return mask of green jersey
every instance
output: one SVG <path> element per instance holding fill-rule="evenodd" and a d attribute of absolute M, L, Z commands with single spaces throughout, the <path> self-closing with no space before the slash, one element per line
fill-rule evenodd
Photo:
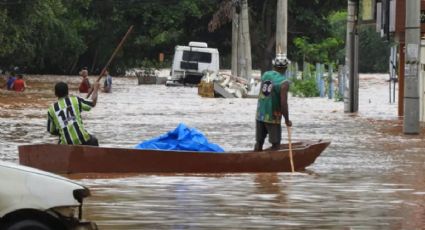
<path fill-rule="evenodd" d="M 279 73 L 275 71 L 267 71 L 262 75 L 261 80 L 261 85 L 260 92 L 258 98 L 258 102 L 256 116 L 256 120 L 274 124 L 280 124 L 282 116 L 281 109 L 281 101 L 280 96 L 281 86 L 283 82 L 287 80 L 286 76 Z"/>
<path fill-rule="evenodd" d="M 50 106 L 48 110 L 48 117 L 47 130 L 52 134 L 60 136 L 59 144 L 82 144 L 90 139 L 89 133 L 85 129 L 81 117 L 81 111 L 89 111 L 93 106 L 93 102 L 82 99 L 84 98 L 73 96 L 67 96 L 62 98 L 61 98 L 55 103 Z"/>

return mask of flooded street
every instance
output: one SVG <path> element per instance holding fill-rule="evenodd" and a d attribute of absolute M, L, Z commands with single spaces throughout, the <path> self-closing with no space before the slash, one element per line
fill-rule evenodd
<path fill-rule="evenodd" d="M 85 218 L 96 222 L 101 229 L 340 229 L 423 229 L 425 225 L 425 135 L 402 135 L 402 121 L 397 118 L 397 104 L 389 104 L 387 75 L 362 75 L 360 79 L 360 91 L 359 114 L 344 114 L 344 103 L 322 98 L 289 98 L 289 111 L 293 126 L 293 139 L 329 139 L 332 143 L 306 172 L 294 173 L 233 174 L 147 175 L 74 175 L 70 177 L 91 189 L 92 195 L 85 203 Z M 181 122 L 202 131 L 210 141 L 218 144 L 228 151 L 250 149 L 254 147 L 256 99 L 201 98 L 197 93 L 197 88 L 177 87 L 166 87 L 162 85 L 137 85 L 136 78 L 114 78 L 111 94 L 100 93 L 97 106 L 92 111 L 83 113 L 83 120 L 88 131 L 98 137 L 101 146 L 132 148 L 141 141 L 155 137 L 175 128 Z M 57 143 L 57 138 L 46 132 L 47 106 L 55 101 L 53 86 L 59 80 L 71 83 L 71 94 L 76 94 L 79 78 L 62 76 L 32 76 L 27 81 L 28 89 L 23 95 L 0 90 L 0 160 L 18 163 L 17 146 L 32 143 Z M 283 128 L 283 138 L 286 143 L 286 130 Z"/>

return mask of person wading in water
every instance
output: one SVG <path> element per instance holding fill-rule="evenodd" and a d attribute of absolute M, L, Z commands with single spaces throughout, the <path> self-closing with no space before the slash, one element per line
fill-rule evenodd
<path fill-rule="evenodd" d="M 87 93 L 91 91 L 91 86 L 90 82 L 88 78 L 88 70 L 85 68 L 83 68 L 80 72 L 80 74 L 82 78 L 82 80 L 79 86 L 79 92 L 82 93 Z"/>

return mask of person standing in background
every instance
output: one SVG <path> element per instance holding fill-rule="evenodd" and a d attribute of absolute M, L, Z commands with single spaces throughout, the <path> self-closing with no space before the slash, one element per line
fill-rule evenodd
<path fill-rule="evenodd" d="M 91 87 L 90 80 L 89 82 L 88 76 L 88 72 L 87 68 L 83 68 L 80 72 L 80 74 L 82 78 L 82 80 L 79 86 L 79 92 L 82 93 L 88 93 L 90 91 Z"/>
<path fill-rule="evenodd" d="M 112 78 L 107 70 L 106 69 L 104 76 L 106 76 L 104 81 L 104 85 L 103 92 L 107 93 L 111 93 L 112 83 Z"/>
<path fill-rule="evenodd" d="M 17 92 L 23 92 L 25 90 L 26 86 L 26 84 L 23 78 L 23 75 L 22 74 L 18 74 L 16 79 L 13 84 L 13 90 Z"/>
<path fill-rule="evenodd" d="M 13 90 L 13 86 L 16 79 L 15 74 L 15 72 L 11 72 L 7 80 L 6 85 L 7 90 Z"/>

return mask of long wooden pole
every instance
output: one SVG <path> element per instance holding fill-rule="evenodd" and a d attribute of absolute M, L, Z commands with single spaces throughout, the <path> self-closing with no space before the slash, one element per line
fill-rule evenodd
<path fill-rule="evenodd" d="M 121 40 L 117 47 L 115 49 L 113 53 L 104 67 L 101 72 L 96 81 L 99 82 L 100 82 L 101 78 L 102 78 L 106 71 L 113 59 L 116 55 L 120 49 L 131 32 L 133 28 L 133 25 L 131 25 L 128 30 L 124 36 Z M 88 93 L 87 98 L 90 96 L 93 91 L 93 89 Z"/>
<path fill-rule="evenodd" d="M 291 127 L 289 126 L 287 126 L 288 136 L 288 142 L 289 152 L 290 158 L 291 170 L 293 174 L 294 172 L 294 166 L 293 157 L 292 150 L 291 135 Z"/>

